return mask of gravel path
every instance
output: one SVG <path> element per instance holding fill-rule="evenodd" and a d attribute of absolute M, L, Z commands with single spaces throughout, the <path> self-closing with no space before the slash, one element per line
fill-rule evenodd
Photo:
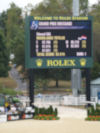
<path fill-rule="evenodd" d="M 24 91 L 27 90 L 28 85 L 27 84 L 25 81 L 22 81 L 22 78 L 21 78 L 19 73 L 15 67 L 12 67 L 9 73 L 10 73 L 10 77 L 14 80 L 15 80 L 15 81 L 17 84 L 17 88 L 14 88 L 18 91 L 22 91 L 20 90 Z"/>

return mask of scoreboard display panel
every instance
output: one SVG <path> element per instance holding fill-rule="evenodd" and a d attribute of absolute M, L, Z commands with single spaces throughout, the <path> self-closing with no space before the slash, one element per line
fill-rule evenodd
<path fill-rule="evenodd" d="M 93 60 L 92 59 L 92 17 L 64 17 L 61 16 L 57 17 L 28 17 L 26 20 L 26 46 L 26 67 L 29 68 L 79 68 L 92 67 Z"/>

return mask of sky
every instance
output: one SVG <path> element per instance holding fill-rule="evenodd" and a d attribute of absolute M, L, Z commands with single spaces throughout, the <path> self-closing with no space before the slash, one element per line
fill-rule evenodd
<path fill-rule="evenodd" d="M 23 8 L 29 3 L 30 3 L 35 6 L 37 4 L 42 1 L 44 0 L 1 0 L 0 5 L 0 12 L 1 12 L 9 8 L 10 7 L 10 3 L 14 2 L 15 4 L 22 8 Z M 90 5 L 91 5 L 97 2 L 99 0 L 89 0 Z"/>

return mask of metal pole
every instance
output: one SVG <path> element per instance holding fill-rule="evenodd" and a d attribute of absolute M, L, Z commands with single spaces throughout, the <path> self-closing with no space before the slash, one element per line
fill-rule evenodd
<path fill-rule="evenodd" d="M 90 76 L 91 78 L 90 73 L 90 69 L 88 68 L 84 71 L 86 72 L 85 76 L 86 74 L 86 100 L 88 101 L 92 100 L 90 98 Z"/>
<path fill-rule="evenodd" d="M 33 69 L 29 69 L 29 94 L 30 102 L 30 106 L 32 106 L 32 104 L 34 101 L 34 70 Z"/>
<path fill-rule="evenodd" d="M 79 16 L 79 0 L 73 0 L 73 16 Z"/>
<path fill-rule="evenodd" d="M 78 91 L 80 90 L 81 86 L 81 70 L 79 69 L 72 69 L 71 71 L 71 75 L 72 87 L 71 85 L 72 88 L 73 96 L 76 96 L 74 97 L 78 96 Z"/>
<path fill-rule="evenodd" d="M 72 87 L 71 85 L 72 88 L 73 96 L 76 96 L 74 97 L 78 96 L 78 91 L 81 87 L 81 70 L 79 69 L 72 69 L 71 72 L 71 77 Z M 73 16 L 79 16 L 79 0 L 73 0 Z"/>

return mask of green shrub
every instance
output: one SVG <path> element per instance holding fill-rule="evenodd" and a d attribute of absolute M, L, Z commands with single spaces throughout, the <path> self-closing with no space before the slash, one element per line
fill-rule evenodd
<path fill-rule="evenodd" d="M 56 107 L 55 110 L 54 115 L 57 116 L 58 115 L 58 111 Z"/>
<path fill-rule="evenodd" d="M 37 107 L 35 107 L 35 115 L 38 115 L 39 113 L 39 111 Z"/>
<path fill-rule="evenodd" d="M 54 110 L 52 106 L 51 106 L 47 108 L 41 108 L 35 107 L 35 115 L 41 114 L 48 115 L 52 115 L 57 116 L 58 115 L 58 111 L 56 107 Z"/>
<path fill-rule="evenodd" d="M 87 120 L 91 120 L 91 118 L 87 117 L 89 118 L 84 119 Z"/>
<path fill-rule="evenodd" d="M 98 104 L 97 103 L 96 108 L 95 110 L 93 106 L 89 107 L 87 111 L 88 113 L 88 117 L 85 119 L 87 120 L 100 121 L 100 105 Z"/>
<path fill-rule="evenodd" d="M 46 79 L 37 79 L 35 82 L 35 89 L 38 89 L 43 88 L 44 90 L 48 88 L 48 84 L 50 80 Z"/>
<path fill-rule="evenodd" d="M 9 95 L 14 96 L 18 93 L 13 89 L 7 88 L 2 88 L 1 90 L 0 88 L 0 93 L 5 95 Z"/>
<path fill-rule="evenodd" d="M 53 114 L 54 110 L 53 112 L 53 107 L 51 105 L 49 108 L 49 114 Z"/>
<path fill-rule="evenodd" d="M 95 110 L 93 106 L 92 106 L 87 109 L 88 116 L 91 115 L 92 116 L 96 116 L 100 115 L 100 104 L 99 106 L 97 103 L 96 108 Z"/>
<path fill-rule="evenodd" d="M 0 94 L 8 95 L 12 96 L 16 96 L 16 94 L 22 94 L 22 92 L 20 91 L 15 91 L 14 89 L 8 88 L 0 88 Z"/>
<path fill-rule="evenodd" d="M 100 121 L 100 115 L 99 117 L 95 116 L 90 116 L 92 117 L 88 117 L 84 120 L 95 121 Z"/>

